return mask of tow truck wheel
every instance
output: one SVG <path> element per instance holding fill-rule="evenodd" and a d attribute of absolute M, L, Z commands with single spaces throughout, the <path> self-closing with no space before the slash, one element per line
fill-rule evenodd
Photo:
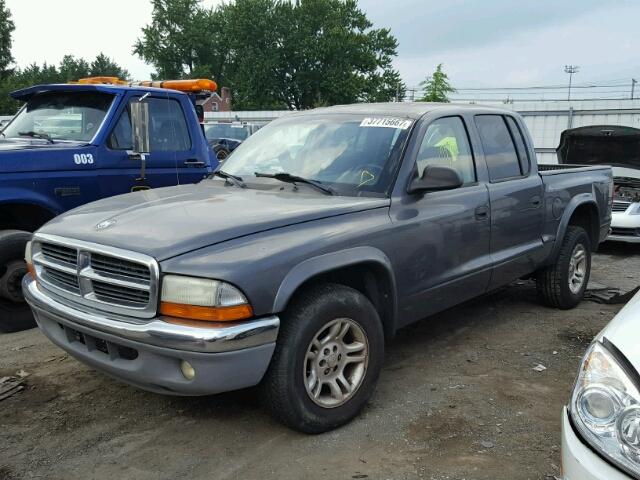
<path fill-rule="evenodd" d="M 321 433 L 335 428 L 348 422 L 358 414 L 373 393 L 381 369 L 384 352 L 384 335 L 379 315 L 370 301 L 359 291 L 342 285 L 324 284 L 301 293 L 283 315 L 275 351 L 268 371 L 262 384 L 267 404 L 273 415 L 287 426 L 306 433 Z"/>
<path fill-rule="evenodd" d="M 24 254 L 26 243 L 31 239 L 31 233 L 17 230 L 0 231 L 0 332 L 14 332 L 24 330 L 36 326 L 31 310 L 23 299 L 21 284 L 22 279 L 27 272 L 26 264 L 24 260 Z"/>
<path fill-rule="evenodd" d="M 578 305 L 583 298 L 589 279 L 591 267 L 591 244 L 588 234 L 582 227 L 574 226 L 569 226 L 567 230 L 555 263 L 538 272 L 536 278 L 538 294 L 544 304 L 561 309 L 569 309 Z"/>

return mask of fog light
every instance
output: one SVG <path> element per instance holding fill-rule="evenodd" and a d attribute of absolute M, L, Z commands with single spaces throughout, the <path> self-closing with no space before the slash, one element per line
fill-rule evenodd
<path fill-rule="evenodd" d="M 192 380 L 195 376 L 196 373 L 194 367 L 188 362 L 184 360 L 182 360 L 180 365 L 181 371 L 184 377 L 188 380 Z"/>

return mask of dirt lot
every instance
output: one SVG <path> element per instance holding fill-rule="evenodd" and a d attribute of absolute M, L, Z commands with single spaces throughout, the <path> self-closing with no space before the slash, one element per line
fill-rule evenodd
<path fill-rule="evenodd" d="M 206 398 L 171 398 L 143 392 L 121 384 L 85 367 L 49 343 L 37 330 L 0 336 L 0 377 L 23 369 L 30 373 L 25 390 L 0 403 L 0 480 L 37 478 L 58 479 L 173 479 L 178 478 L 237 479 L 414 479 L 552 479 L 559 474 L 560 411 L 566 402 L 581 355 L 593 336 L 611 319 L 621 306 L 585 302 L 573 311 L 563 312 L 538 306 L 532 282 L 518 282 L 509 288 L 443 313 L 402 331 L 389 346 L 378 391 L 362 415 L 345 428 L 318 436 L 306 436 L 290 431 L 275 422 L 262 410 L 256 390 L 250 390 Z M 606 244 L 594 259 L 593 281 L 627 290 L 640 282 L 640 247 Z M 541 363 L 548 368 L 540 373 L 532 368 Z"/>

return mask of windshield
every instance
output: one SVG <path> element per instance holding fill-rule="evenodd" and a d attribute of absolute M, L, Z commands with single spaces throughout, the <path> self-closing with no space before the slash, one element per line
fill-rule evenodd
<path fill-rule="evenodd" d="M 288 117 L 272 122 L 247 139 L 227 160 L 223 168 L 226 173 L 244 177 L 260 173 L 276 173 L 283 172 L 321 182 L 330 186 L 340 194 L 349 195 L 359 195 L 369 193 L 387 193 L 393 181 L 401 151 L 413 121 L 401 118 L 383 117 L 367 117 L 363 115 L 313 115 Z"/>
<path fill-rule="evenodd" d="M 96 134 L 114 98 L 110 93 L 86 92 L 48 92 L 35 95 L 17 115 L 14 119 L 5 129 L 3 133 L 6 138 L 23 138 L 34 132 L 55 140 L 90 141 Z"/>
<path fill-rule="evenodd" d="M 233 139 L 243 141 L 249 136 L 249 131 L 247 127 L 241 125 L 225 124 L 214 124 L 216 125 L 207 126 L 205 130 L 205 135 L 208 140 L 215 140 L 224 138 L 227 139 Z"/>

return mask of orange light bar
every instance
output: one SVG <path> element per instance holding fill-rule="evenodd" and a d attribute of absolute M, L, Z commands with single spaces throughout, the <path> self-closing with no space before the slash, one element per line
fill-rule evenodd
<path fill-rule="evenodd" d="M 147 81 L 137 82 L 136 85 L 140 86 L 170 89 L 186 92 L 197 92 L 208 91 L 213 92 L 217 90 L 217 85 L 215 81 L 208 79 L 190 79 L 188 80 L 176 80 L 154 81 Z"/>
<path fill-rule="evenodd" d="M 170 317 L 211 322 L 223 322 L 243 320 L 251 317 L 253 313 L 251 306 L 247 305 L 242 305 L 227 307 L 207 307 L 165 302 L 161 302 L 160 313 Z"/>
<path fill-rule="evenodd" d="M 89 77 L 80 79 L 76 82 L 79 84 L 104 84 L 123 85 L 127 85 L 129 83 L 116 77 L 98 76 L 100 77 Z"/>

